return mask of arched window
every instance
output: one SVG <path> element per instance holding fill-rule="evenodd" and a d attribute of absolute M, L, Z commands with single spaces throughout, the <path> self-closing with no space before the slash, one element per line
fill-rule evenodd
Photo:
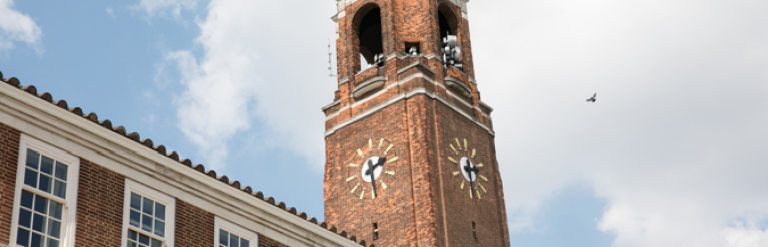
<path fill-rule="evenodd" d="M 440 39 L 437 43 L 442 45 L 440 46 L 444 65 L 446 67 L 450 66 L 455 67 L 461 70 L 463 67 L 461 63 L 462 59 L 460 43 L 458 40 L 458 19 L 453 10 L 448 4 L 443 3 L 438 8 L 439 35 Z"/>
<path fill-rule="evenodd" d="M 359 54 L 361 65 L 363 68 L 367 65 L 383 65 L 383 47 L 382 36 L 381 13 L 380 8 L 374 4 L 370 4 L 365 6 L 364 6 L 358 11 L 354 20 L 357 42 Z"/>
<path fill-rule="evenodd" d="M 444 3 L 438 7 L 439 30 L 440 34 L 439 36 L 441 41 L 448 35 L 457 35 L 458 31 L 458 20 L 451 7 Z"/>

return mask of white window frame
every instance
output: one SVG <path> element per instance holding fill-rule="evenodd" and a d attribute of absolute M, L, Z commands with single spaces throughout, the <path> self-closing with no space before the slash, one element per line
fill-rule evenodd
<path fill-rule="evenodd" d="M 214 247 L 219 247 L 219 243 L 220 237 L 219 230 L 224 230 L 230 233 L 233 233 L 239 237 L 245 239 L 249 241 L 249 246 L 254 247 L 258 247 L 258 234 L 255 233 L 240 226 L 225 220 L 215 215 L 214 228 Z"/>
<path fill-rule="evenodd" d="M 143 197 L 148 198 L 165 205 L 166 209 L 165 224 L 165 237 L 161 238 L 149 233 L 151 237 L 162 240 L 164 243 L 164 247 L 174 247 L 175 231 L 175 198 L 162 193 L 156 190 L 126 178 L 125 183 L 124 205 L 123 212 L 123 220 L 121 244 L 122 247 L 127 247 L 127 233 L 129 228 L 141 233 L 145 233 L 143 230 L 130 226 L 130 204 L 131 192 L 135 193 Z"/>
<path fill-rule="evenodd" d="M 16 246 L 17 238 L 18 221 L 21 197 L 22 190 L 26 190 L 49 199 L 63 204 L 63 209 L 62 226 L 64 231 L 61 233 L 60 244 L 66 247 L 74 246 L 75 240 L 76 222 L 77 197 L 80 159 L 61 149 L 22 133 L 20 141 L 16 181 L 9 246 Z M 66 199 L 62 199 L 24 184 L 24 177 L 26 166 L 27 149 L 31 149 L 38 152 L 42 155 L 52 158 L 68 166 L 67 175 L 67 180 Z"/>

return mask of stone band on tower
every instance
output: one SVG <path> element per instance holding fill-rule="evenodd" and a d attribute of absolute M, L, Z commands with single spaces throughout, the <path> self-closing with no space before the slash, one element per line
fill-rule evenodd
<path fill-rule="evenodd" d="M 338 25 L 336 45 L 338 84 L 333 103 L 323 108 L 326 118 L 326 167 L 324 181 L 325 219 L 329 223 L 377 246 L 509 246 L 509 241 L 501 178 L 496 161 L 494 135 L 490 115 L 492 108 L 481 102 L 475 79 L 467 17 L 466 0 L 337 0 L 339 13 L 332 18 Z"/>

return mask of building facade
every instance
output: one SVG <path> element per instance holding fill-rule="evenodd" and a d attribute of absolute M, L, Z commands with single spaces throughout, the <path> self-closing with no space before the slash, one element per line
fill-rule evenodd
<path fill-rule="evenodd" d="M 176 246 L 227 247 L 344 246 L 370 246 L 334 226 L 319 222 L 296 209 L 221 175 L 200 165 L 195 165 L 188 159 L 180 160 L 176 152 L 167 152 L 164 146 L 155 144 L 149 139 L 141 139 L 138 133 L 126 131 L 123 126 L 113 126 L 110 120 L 99 119 L 95 113 L 83 113 L 81 108 L 68 106 L 65 100 L 54 101 L 50 93 L 38 93 L 34 86 L 22 86 L 17 78 L 4 79 L 0 73 L 0 198 L 0 246 L 32 246 L 37 247 L 70 246 L 130 246 L 171 247 Z"/>
<path fill-rule="evenodd" d="M 323 108 L 326 115 L 326 165 L 324 183 L 326 221 L 345 229 L 351 229 L 357 237 L 378 246 L 509 246 L 509 240 L 501 178 L 496 160 L 493 128 L 490 116 L 492 109 L 481 101 L 475 78 L 468 24 L 466 0 L 338 0 L 338 14 L 332 18 L 337 24 L 337 60 L 338 90 L 332 103 Z"/>

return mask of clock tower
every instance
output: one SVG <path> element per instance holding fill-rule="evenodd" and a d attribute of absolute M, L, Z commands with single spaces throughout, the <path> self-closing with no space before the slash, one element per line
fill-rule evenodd
<path fill-rule="evenodd" d="M 336 43 L 338 86 L 333 102 L 322 109 L 326 115 L 325 132 L 326 156 L 324 187 L 325 220 L 328 224 L 355 236 L 355 240 L 378 246 L 509 246 L 509 240 L 501 178 L 495 154 L 494 133 L 490 116 L 492 109 L 481 101 L 473 66 L 466 0 L 337 0 L 338 12 L 332 19 L 337 23 Z"/>

